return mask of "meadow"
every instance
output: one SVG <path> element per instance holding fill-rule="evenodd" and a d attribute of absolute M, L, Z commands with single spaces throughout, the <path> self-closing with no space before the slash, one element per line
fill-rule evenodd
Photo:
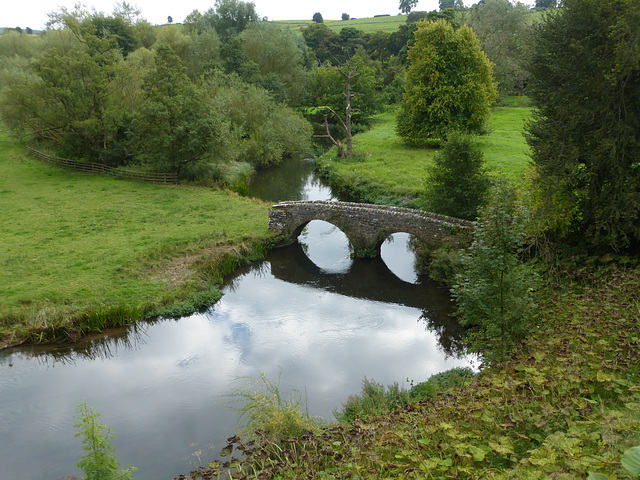
<path fill-rule="evenodd" d="M 329 20 L 325 19 L 323 23 L 334 32 L 339 33 L 342 28 L 349 27 L 354 27 L 366 33 L 384 32 L 391 33 L 397 31 L 399 26 L 406 23 L 407 15 L 391 15 L 384 16 L 345 20 Z M 314 23 L 311 19 L 307 20 L 284 20 L 275 22 L 280 25 L 285 26 L 295 31 L 299 31 L 301 27 L 306 27 Z"/>
<path fill-rule="evenodd" d="M 150 312 L 216 288 L 220 277 L 216 266 L 230 253 L 238 257 L 251 254 L 270 237 L 268 230 L 268 205 L 241 197 L 231 192 L 195 186 L 161 186 L 81 173 L 53 166 L 31 158 L 21 144 L 13 144 L 5 132 L 0 132 L 0 221 L 3 227 L 0 231 L 0 297 L 2 301 L 0 308 L 0 346 L 19 341 L 31 332 L 53 325 L 63 326 L 99 309 L 122 307 L 139 312 Z"/>
<path fill-rule="evenodd" d="M 359 200 L 377 203 L 390 203 L 414 206 L 422 206 L 420 198 L 424 189 L 424 184 L 427 166 L 432 162 L 437 149 L 412 147 L 404 143 L 395 131 L 395 114 L 391 111 L 375 115 L 371 129 L 354 137 L 353 142 L 355 154 L 353 158 L 338 160 L 334 154 L 330 153 L 319 160 L 320 173 L 326 177 L 340 190 Z M 479 138 L 483 151 L 487 169 L 494 175 L 502 175 L 515 182 L 521 181 L 529 163 L 528 146 L 523 135 L 523 127 L 530 114 L 530 109 L 523 98 L 512 97 L 493 109 L 489 122 L 489 134 Z"/>

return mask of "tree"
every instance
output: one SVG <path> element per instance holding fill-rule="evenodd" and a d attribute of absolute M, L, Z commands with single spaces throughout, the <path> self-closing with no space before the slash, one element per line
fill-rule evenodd
<path fill-rule="evenodd" d="M 413 8 L 417 5 L 418 1 L 419 0 L 400 0 L 399 4 L 399 8 L 403 14 L 409 14 Z"/>
<path fill-rule="evenodd" d="M 328 110 L 340 124 L 344 130 L 347 149 L 345 153 L 342 143 L 334 138 L 329 130 L 328 115 L 324 116 L 324 124 L 326 131 L 326 135 L 315 135 L 318 137 L 329 138 L 332 143 L 337 147 L 339 157 L 342 158 L 346 157 L 351 158 L 353 154 L 351 124 L 352 126 L 352 98 L 357 95 L 352 89 L 352 81 L 358 74 L 358 65 L 347 60 L 344 65 L 338 66 L 330 66 L 326 67 L 335 71 L 343 78 L 344 84 L 344 94 L 346 106 L 344 116 L 340 115 L 332 106 L 324 105 L 317 108 L 324 110 Z"/>
<path fill-rule="evenodd" d="M 469 351 L 479 353 L 489 362 L 504 360 L 507 352 L 526 334 L 528 321 L 532 318 L 535 307 L 530 290 L 537 284 L 537 276 L 529 266 L 521 262 L 519 257 L 525 237 L 527 210 L 516 202 L 514 190 L 504 181 L 499 181 L 493 189 L 490 202 L 484 210 L 474 234 L 474 240 L 468 254 L 463 255 L 463 271 L 456 275 L 456 282 L 452 290 L 459 309 L 462 324 L 473 329 L 467 340 Z"/>
<path fill-rule="evenodd" d="M 122 54 L 114 35 L 99 37 L 90 17 L 77 24 L 74 17 L 68 16 L 68 29 L 58 32 L 49 32 L 47 36 L 50 46 L 32 62 L 31 67 L 34 74 L 25 81 L 12 85 L 3 95 L 3 117 L 12 128 L 24 131 L 29 135 L 49 141 L 61 149 L 61 154 L 79 157 L 92 156 L 111 161 L 109 150 L 117 141 L 125 106 L 115 100 L 116 94 L 124 88 L 123 63 Z"/>
<path fill-rule="evenodd" d="M 426 186 L 426 197 L 428 209 L 437 213 L 472 220 L 477 217 L 479 207 L 485 203 L 488 190 L 490 186 L 490 178 L 484 166 L 483 153 L 476 141 L 469 135 L 454 132 L 449 137 L 442 150 L 435 155 L 434 164 L 427 169 Z"/>
<path fill-rule="evenodd" d="M 208 28 L 215 28 L 221 40 L 225 43 L 228 38 L 239 35 L 250 23 L 261 20 L 255 10 L 255 4 L 252 2 L 244 2 L 241 0 L 216 0 L 215 4 L 215 8 L 211 8 L 200 17 L 197 21 L 199 30 L 205 30 Z"/>
<path fill-rule="evenodd" d="M 342 21 L 346 21 L 350 20 L 350 15 L 346 13 L 343 13 L 341 17 Z"/>
<path fill-rule="evenodd" d="M 306 65 L 309 55 L 308 49 L 302 40 L 291 31 L 279 27 L 271 22 L 256 22 L 242 32 L 240 36 L 242 47 L 250 60 L 258 66 L 261 78 L 258 83 L 263 83 L 270 77 L 273 86 L 282 92 L 279 100 L 291 105 L 301 105 L 306 94 L 308 75 Z M 274 91 L 273 87 L 267 90 Z"/>
<path fill-rule="evenodd" d="M 320 12 L 315 12 L 312 18 L 312 20 L 313 22 L 318 23 L 323 23 L 323 17 Z"/>
<path fill-rule="evenodd" d="M 481 49 L 478 40 L 469 27 L 463 26 L 455 31 L 452 25 L 442 19 L 434 22 L 419 21 L 415 35 L 415 43 L 408 53 L 410 64 L 407 70 L 405 90 L 397 120 L 397 132 L 410 143 L 421 145 L 446 139 L 450 131 L 457 130 L 468 133 L 482 133 L 487 119 L 490 113 L 490 107 L 497 97 L 497 88 L 493 78 L 491 64 Z"/>
<path fill-rule="evenodd" d="M 168 16 L 167 19 L 167 23 L 171 24 L 172 22 L 173 24 L 173 20 L 172 16 Z"/>
<path fill-rule="evenodd" d="M 556 6 L 557 2 L 557 0 L 536 0 L 535 3 L 535 7 L 543 9 L 548 8 L 552 8 Z"/>
<path fill-rule="evenodd" d="M 364 51 L 360 50 L 350 59 L 345 60 L 336 66 L 326 63 L 313 71 L 310 90 L 313 96 L 312 100 L 323 114 L 323 125 L 326 132 L 321 137 L 328 138 L 337 147 L 340 155 L 350 157 L 352 153 L 352 124 L 357 123 L 364 123 L 367 119 L 381 108 L 381 95 L 378 90 L 380 82 Z M 330 129 L 329 117 L 337 123 L 337 130 L 344 134 L 346 149 L 345 153 L 342 141 L 335 138 L 337 134 Z"/>
<path fill-rule="evenodd" d="M 306 44 L 316 55 L 318 63 L 322 64 L 331 59 L 340 59 L 342 55 L 340 36 L 322 23 L 315 23 L 301 29 L 302 35 Z"/>
<path fill-rule="evenodd" d="M 463 0 L 438 0 L 439 2 L 439 7 L 440 11 L 442 11 L 446 9 L 454 9 L 459 10 L 465 7 L 462 1 Z"/>
<path fill-rule="evenodd" d="M 206 98 L 190 81 L 185 72 L 186 70 L 179 57 L 167 46 L 158 47 L 155 60 L 155 67 L 146 77 L 143 85 L 146 101 L 137 113 L 133 123 L 133 131 L 134 147 L 141 161 L 154 165 L 158 170 L 175 172 L 182 176 L 193 176 L 193 172 L 206 162 L 213 161 L 219 150 L 223 149 L 228 126 L 220 113 L 208 107 Z"/>
<path fill-rule="evenodd" d="M 565 225 L 555 225 L 555 233 L 569 236 L 568 240 L 586 240 L 589 246 L 619 249 L 635 245 L 640 239 L 640 31 L 640 3 L 634 0 L 614 0 L 606 2 L 595 0 L 565 0 L 562 9 L 552 10 L 535 30 L 536 43 L 530 65 L 531 74 L 530 93 L 535 108 L 532 122 L 528 126 L 527 140 L 532 149 L 532 157 L 536 173 L 535 184 L 543 194 L 547 225 L 557 218 L 567 218 Z"/>
<path fill-rule="evenodd" d="M 527 56 L 527 49 L 530 45 L 530 17 L 529 8 L 523 3 L 513 3 L 509 0 L 485 0 L 471 8 L 467 17 L 467 23 L 478 38 L 486 55 L 494 63 L 494 72 L 501 94 L 506 95 L 524 94 L 529 75 L 524 60 Z"/>

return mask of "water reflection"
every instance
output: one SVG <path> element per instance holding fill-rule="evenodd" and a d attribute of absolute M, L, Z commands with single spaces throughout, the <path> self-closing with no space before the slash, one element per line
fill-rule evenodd
<path fill-rule="evenodd" d="M 412 246 L 411 235 L 404 233 L 394 233 L 388 237 L 382 245 L 380 255 L 383 260 L 394 274 L 405 282 L 414 283 L 418 282 L 418 276 L 415 266 L 415 253 Z"/>
<path fill-rule="evenodd" d="M 313 220 L 307 224 L 302 233 L 298 238 L 298 243 L 312 262 L 316 265 L 324 272 L 335 274 L 344 273 L 349 270 L 352 264 L 349 241 L 345 234 L 335 226 L 327 222 L 319 220 Z"/>
<path fill-rule="evenodd" d="M 271 252 L 267 260 L 240 271 L 225 283 L 223 299 L 205 312 L 178 320 L 163 320 L 130 329 L 111 331 L 108 336 L 87 338 L 82 344 L 50 348 L 33 347 L 0 351 L 0 432 L 0 477 L 10 479 L 50 480 L 80 473 L 75 465 L 82 452 L 81 440 L 74 437 L 75 407 L 84 399 L 102 413 L 102 420 L 116 433 L 115 450 L 122 464 L 137 465 L 136 480 L 170 478 L 214 459 L 236 428 L 236 417 L 221 405 L 238 385 L 237 378 L 265 374 L 273 380 L 281 373 L 281 392 L 295 390 L 307 392 L 309 413 L 326 417 L 349 396 L 358 392 L 364 376 L 386 385 L 407 379 L 419 382 L 438 372 L 471 363 L 471 358 L 458 356 L 461 331 L 450 315 L 452 306 L 445 292 L 419 278 L 411 284 L 391 272 L 392 260 L 352 261 L 339 244 L 330 261 L 318 260 L 328 236 L 314 237 L 312 226 L 302 243 Z M 331 198 L 330 191 L 313 178 L 277 180 L 278 171 L 264 184 L 274 188 L 263 193 L 265 200 Z M 298 162 L 300 169 L 313 170 L 311 162 Z M 288 192 L 277 190 L 286 184 Z"/>
<path fill-rule="evenodd" d="M 330 188 L 314 175 L 314 159 L 302 158 L 295 156 L 284 160 L 279 167 L 265 172 L 261 172 L 251 177 L 249 182 L 250 196 L 271 202 L 277 202 L 285 200 L 329 200 L 333 199 Z"/>

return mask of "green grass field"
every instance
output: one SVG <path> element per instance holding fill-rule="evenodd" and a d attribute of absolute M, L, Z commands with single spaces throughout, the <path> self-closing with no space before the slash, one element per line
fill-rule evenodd
<path fill-rule="evenodd" d="M 391 111 L 375 116 L 373 126 L 369 131 L 354 136 L 354 149 L 355 155 L 353 159 L 336 160 L 334 155 L 327 155 L 321 159 L 321 171 L 338 187 L 350 185 L 347 191 L 354 192 L 363 200 L 384 203 L 390 199 L 394 199 L 391 203 L 402 203 L 415 206 L 420 206 L 419 198 L 423 192 L 427 165 L 432 161 L 437 149 L 417 148 L 406 145 L 395 131 L 395 114 Z M 522 105 L 517 99 L 512 99 L 507 105 L 494 108 L 489 123 L 490 133 L 480 139 L 487 167 L 491 173 L 503 175 L 516 182 L 521 181 L 529 164 L 528 147 L 522 134 L 524 123 L 530 114 L 530 108 Z"/>
<path fill-rule="evenodd" d="M 344 27 L 354 27 L 366 33 L 374 33 L 379 31 L 392 33 L 396 31 L 400 25 L 406 23 L 407 15 L 389 15 L 391 16 L 374 17 L 358 19 L 353 19 L 344 21 L 340 20 L 329 20 L 325 19 L 323 23 L 332 30 L 338 34 Z M 299 31 L 300 28 L 308 26 L 314 23 L 311 19 L 307 20 L 289 20 L 277 21 L 278 24 L 286 26 L 292 30 Z"/>
<path fill-rule="evenodd" d="M 82 315 L 84 310 L 102 306 L 156 305 L 179 300 L 188 291 L 206 288 L 207 279 L 200 278 L 193 265 L 208 255 L 213 256 L 242 245 L 252 246 L 268 238 L 268 206 L 223 191 L 187 186 L 160 186 L 80 173 L 52 166 L 30 158 L 21 145 L 12 145 L 4 132 L 0 132 L 0 245 L 0 337 L 5 337 L 15 331 L 14 323 L 31 323 Z"/>

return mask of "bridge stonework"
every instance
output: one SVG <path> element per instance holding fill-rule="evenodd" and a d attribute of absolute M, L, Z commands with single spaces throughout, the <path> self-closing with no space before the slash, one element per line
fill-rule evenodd
<path fill-rule="evenodd" d="M 356 256 L 378 255 L 382 244 L 389 235 L 401 232 L 408 233 L 431 243 L 458 243 L 460 232 L 471 231 L 475 228 L 475 222 L 465 220 L 413 209 L 369 204 L 327 201 L 288 201 L 278 203 L 269 210 L 269 229 L 282 233 L 287 236 L 283 244 L 293 243 L 308 223 L 313 220 L 321 220 L 331 223 L 342 230 L 349 240 Z"/>

